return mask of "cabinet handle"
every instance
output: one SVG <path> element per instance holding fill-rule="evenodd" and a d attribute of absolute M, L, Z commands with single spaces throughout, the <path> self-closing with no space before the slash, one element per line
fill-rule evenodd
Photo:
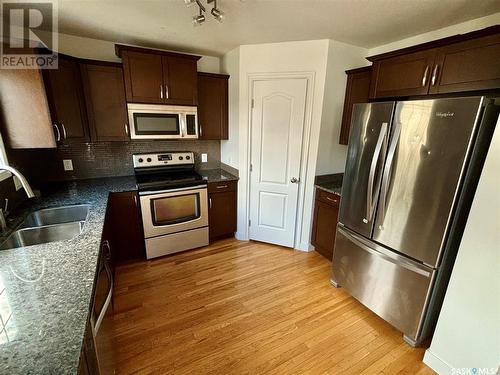
<path fill-rule="evenodd" d="M 137 208 L 138 206 L 137 197 L 138 196 L 134 194 L 134 202 L 136 206 Z"/>
<path fill-rule="evenodd" d="M 124 126 L 127 137 L 129 134 L 127 123 L 125 123 Z"/>
<path fill-rule="evenodd" d="M 431 84 L 433 87 L 436 83 L 438 72 L 439 66 L 437 63 L 434 67 L 431 79 Z"/>
<path fill-rule="evenodd" d="M 165 84 L 166 99 L 169 99 L 169 88 L 167 84 Z"/>
<path fill-rule="evenodd" d="M 213 199 L 209 198 L 209 209 L 213 208 L 212 207 L 212 200 Z"/>
<path fill-rule="evenodd" d="M 220 185 L 215 188 L 220 189 L 226 188 L 229 186 L 227 185 Z"/>
<path fill-rule="evenodd" d="M 203 135 L 202 127 L 200 123 L 199 128 L 199 136 L 202 137 Z"/>
<path fill-rule="evenodd" d="M 335 203 L 339 202 L 338 201 L 337 199 L 334 199 L 327 196 L 326 199 Z"/>
<path fill-rule="evenodd" d="M 427 79 L 430 66 L 429 68 L 429 65 L 428 65 L 425 70 L 424 73 L 422 80 L 422 87 L 425 87 L 427 83 Z"/>
<path fill-rule="evenodd" d="M 61 134 L 59 129 L 57 125 L 57 124 L 54 123 L 53 126 L 55 128 L 57 136 L 56 139 L 57 142 L 61 141 Z"/>
<path fill-rule="evenodd" d="M 160 85 L 160 99 L 163 99 L 164 95 L 163 97 L 163 85 Z"/>
<path fill-rule="evenodd" d="M 61 125 L 63 132 L 63 137 L 65 141 L 67 139 L 67 135 L 64 123 L 61 123 Z"/>

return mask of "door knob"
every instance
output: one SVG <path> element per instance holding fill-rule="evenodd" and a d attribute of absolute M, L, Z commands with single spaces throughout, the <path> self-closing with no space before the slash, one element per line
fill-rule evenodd
<path fill-rule="evenodd" d="M 290 183 L 298 183 L 299 181 L 300 180 L 294 177 L 292 177 L 290 181 L 292 182 Z"/>

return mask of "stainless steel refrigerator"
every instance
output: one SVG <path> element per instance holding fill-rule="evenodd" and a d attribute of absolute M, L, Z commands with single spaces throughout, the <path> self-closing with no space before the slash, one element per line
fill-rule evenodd
<path fill-rule="evenodd" d="M 356 104 L 353 111 L 346 166 L 343 182 L 341 204 L 332 263 L 332 285 L 343 287 L 355 298 L 404 333 L 405 340 L 412 346 L 418 345 L 432 333 L 447 285 L 480 173 L 498 116 L 499 99 L 482 97 L 440 99 Z"/>

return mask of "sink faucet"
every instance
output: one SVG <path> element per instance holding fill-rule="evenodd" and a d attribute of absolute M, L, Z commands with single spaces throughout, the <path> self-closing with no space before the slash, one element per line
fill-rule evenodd
<path fill-rule="evenodd" d="M 24 176 L 16 169 L 7 165 L 0 165 L 0 170 L 5 170 L 10 172 L 19 179 L 20 182 L 28 197 L 28 198 L 32 198 L 35 196 L 28 182 Z M 3 234 L 7 228 L 6 220 L 5 218 L 7 214 L 7 209 L 8 199 L 6 199 L 5 209 L 0 208 L 0 229 Z"/>

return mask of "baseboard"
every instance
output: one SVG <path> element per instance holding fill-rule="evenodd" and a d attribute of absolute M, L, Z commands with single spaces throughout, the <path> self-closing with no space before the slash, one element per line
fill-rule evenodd
<path fill-rule="evenodd" d="M 295 248 L 295 249 L 300 251 L 309 252 L 314 250 L 314 247 L 309 243 L 300 242 Z"/>
<path fill-rule="evenodd" d="M 242 233 L 240 232 L 236 232 L 235 234 L 235 238 L 238 240 L 243 241 L 247 241 L 249 240 L 248 236 L 246 236 Z"/>
<path fill-rule="evenodd" d="M 438 357 L 429 350 L 431 349 L 427 349 L 425 352 L 423 360 L 424 363 L 440 375 L 448 375 L 452 373 L 452 371 L 453 367 Z"/>

